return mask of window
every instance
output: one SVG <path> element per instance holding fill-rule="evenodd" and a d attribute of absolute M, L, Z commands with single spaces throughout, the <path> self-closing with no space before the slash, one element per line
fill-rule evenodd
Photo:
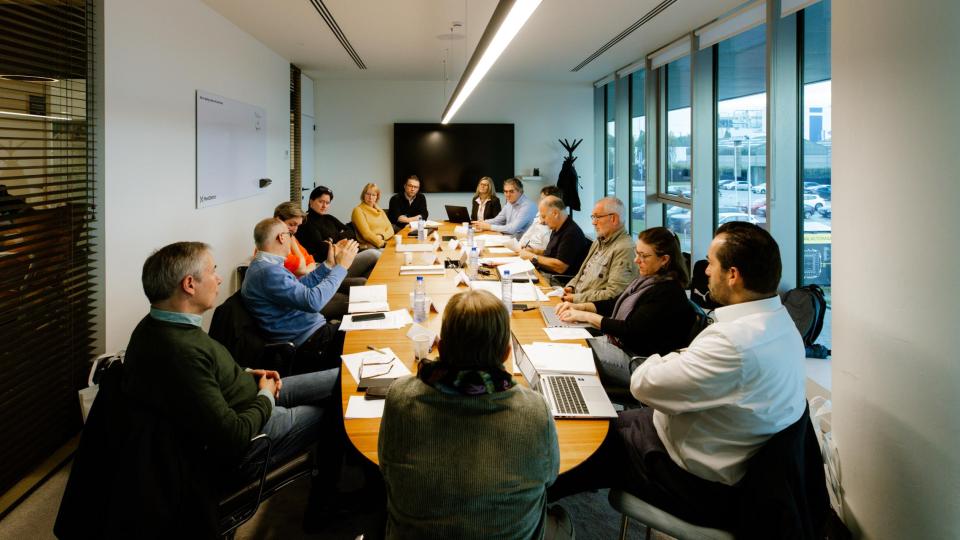
<path fill-rule="evenodd" d="M 665 227 L 677 234 L 680 240 L 681 250 L 687 253 L 691 253 L 691 234 L 692 230 L 691 221 L 691 217 L 692 213 L 689 207 L 665 203 L 663 206 L 664 211 L 663 222 Z"/>
<path fill-rule="evenodd" d="M 630 232 L 639 232 L 645 228 L 645 219 L 646 163 L 645 156 L 646 134 L 646 119 L 644 106 L 645 94 L 645 70 L 639 70 L 631 74 L 629 79 L 630 97 L 630 139 L 631 143 L 630 164 L 630 192 L 629 196 L 630 214 Z"/>
<path fill-rule="evenodd" d="M 605 128 L 604 136 L 605 142 L 605 166 L 606 182 L 605 195 L 610 196 L 615 195 L 616 174 L 615 129 L 615 81 L 612 81 L 604 86 L 604 106 Z"/>
<path fill-rule="evenodd" d="M 760 25 L 715 45 L 716 117 L 716 160 L 715 164 L 716 192 L 716 222 L 718 226 L 730 221 L 748 221 L 761 224 L 766 221 L 767 186 L 766 169 L 766 25 Z"/>
<path fill-rule="evenodd" d="M 668 64 L 665 69 L 666 79 L 666 160 L 664 188 L 667 194 L 691 199 L 691 60 L 689 55 Z"/>
<path fill-rule="evenodd" d="M 801 16 L 802 39 L 801 56 L 801 122 L 800 213 L 802 226 L 801 245 L 802 264 L 800 281 L 803 285 L 818 284 L 825 290 L 828 305 L 831 305 L 831 267 L 832 263 L 831 228 L 832 211 L 831 200 L 832 181 L 831 162 L 832 155 L 830 34 L 831 12 L 830 0 L 824 0 L 805 9 Z M 829 309 L 820 341 L 830 348 Z"/>

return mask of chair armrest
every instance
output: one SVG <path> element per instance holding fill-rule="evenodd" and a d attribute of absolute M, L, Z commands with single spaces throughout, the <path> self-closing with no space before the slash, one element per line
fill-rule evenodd
<path fill-rule="evenodd" d="M 296 348 L 292 342 L 277 342 L 273 343 L 266 343 L 263 348 L 261 359 L 265 364 L 273 367 L 283 376 L 291 375 L 292 364 L 296 352 Z"/>
<path fill-rule="evenodd" d="M 628 366 L 631 375 L 639 365 L 648 358 L 645 356 L 631 356 Z"/>

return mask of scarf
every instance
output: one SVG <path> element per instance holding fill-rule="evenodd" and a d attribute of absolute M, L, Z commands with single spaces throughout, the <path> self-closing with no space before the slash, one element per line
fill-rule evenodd
<path fill-rule="evenodd" d="M 458 369 L 441 360 L 434 361 L 421 361 L 418 367 L 417 377 L 427 384 L 446 394 L 473 396 L 496 393 L 510 389 L 515 385 L 511 375 L 501 369 L 491 371 L 479 369 Z"/>
<path fill-rule="evenodd" d="M 612 314 L 612 318 L 619 320 L 625 320 L 633 310 L 643 294 L 652 288 L 658 283 L 672 279 L 672 277 L 660 274 L 656 274 L 648 276 L 640 275 L 630 284 L 618 298 L 614 306 Z M 613 336 L 608 335 L 609 340 L 617 346 L 621 346 L 620 341 Z"/>

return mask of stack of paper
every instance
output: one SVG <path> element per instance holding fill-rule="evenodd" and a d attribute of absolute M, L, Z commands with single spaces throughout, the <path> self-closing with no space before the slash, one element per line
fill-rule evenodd
<path fill-rule="evenodd" d="M 561 340 L 565 340 L 588 339 L 593 337 L 585 328 L 567 327 L 544 327 L 544 331 L 552 341 Z"/>
<path fill-rule="evenodd" d="M 479 260 L 480 264 L 491 266 L 498 266 L 500 265 L 514 263 L 524 261 L 519 257 L 513 256 L 515 257 L 481 257 Z"/>
<path fill-rule="evenodd" d="M 533 272 L 535 269 L 533 265 L 530 261 L 521 259 L 521 260 L 499 265 L 498 270 L 502 276 L 508 270 L 513 277 L 528 272 Z"/>
<path fill-rule="evenodd" d="M 383 319 L 358 322 L 353 321 L 353 315 L 345 315 L 341 322 L 339 329 L 342 331 L 363 330 L 397 329 L 412 323 L 412 319 L 409 313 L 406 309 L 402 309 L 386 312 Z"/>
<path fill-rule="evenodd" d="M 418 244 L 404 243 L 396 246 L 396 251 L 400 253 L 409 252 L 430 252 L 435 251 L 438 246 L 438 242 L 436 243 L 422 244 Z"/>
<path fill-rule="evenodd" d="M 387 285 L 373 285 L 369 286 L 350 286 L 348 312 L 351 313 L 359 313 L 389 311 L 389 305 L 387 301 Z"/>
<path fill-rule="evenodd" d="M 514 283 L 512 290 L 512 302 L 525 302 L 546 301 L 547 299 L 533 283 Z M 498 298 L 501 298 L 501 293 L 502 287 L 500 281 L 487 281 L 471 280 L 470 287 L 475 290 L 486 290 Z"/>
<path fill-rule="evenodd" d="M 536 368 L 538 372 L 550 372 L 576 374 L 596 374 L 596 369 L 591 348 L 576 344 L 535 342 L 529 345 L 523 345 L 524 350 Z"/>
<path fill-rule="evenodd" d="M 506 247 L 490 247 L 485 250 L 490 254 L 503 255 L 510 255 L 514 253 L 513 251 Z"/>
<path fill-rule="evenodd" d="M 445 272 L 445 268 L 443 264 L 435 264 L 431 265 L 405 265 L 400 267 L 399 275 L 443 275 Z"/>
<path fill-rule="evenodd" d="M 435 221 L 430 220 L 426 220 L 425 223 L 427 229 L 436 229 L 440 227 L 440 223 Z M 414 221 L 409 223 L 410 229 L 412 231 L 417 231 L 419 227 L 418 222 Z"/>
<path fill-rule="evenodd" d="M 486 247 L 504 246 L 512 237 L 504 235 L 494 234 L 484 234 L 475 236 L 475 240 L 482 240 L 485 248 Z"/>

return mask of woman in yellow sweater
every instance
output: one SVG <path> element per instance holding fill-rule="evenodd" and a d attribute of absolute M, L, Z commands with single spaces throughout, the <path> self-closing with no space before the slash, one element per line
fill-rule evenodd
<path fill-rule="evenodd" d="M 383 248 L 386 244 L 387 240 L 394 235 L 393 227 L 385 211 L 378 206 L 380 191 L 375 183 L 367 183 L 361 193 L 361 204 L 353 209 L 351 219 L 357 231 L 359 240 L 376 248 Z"/>

